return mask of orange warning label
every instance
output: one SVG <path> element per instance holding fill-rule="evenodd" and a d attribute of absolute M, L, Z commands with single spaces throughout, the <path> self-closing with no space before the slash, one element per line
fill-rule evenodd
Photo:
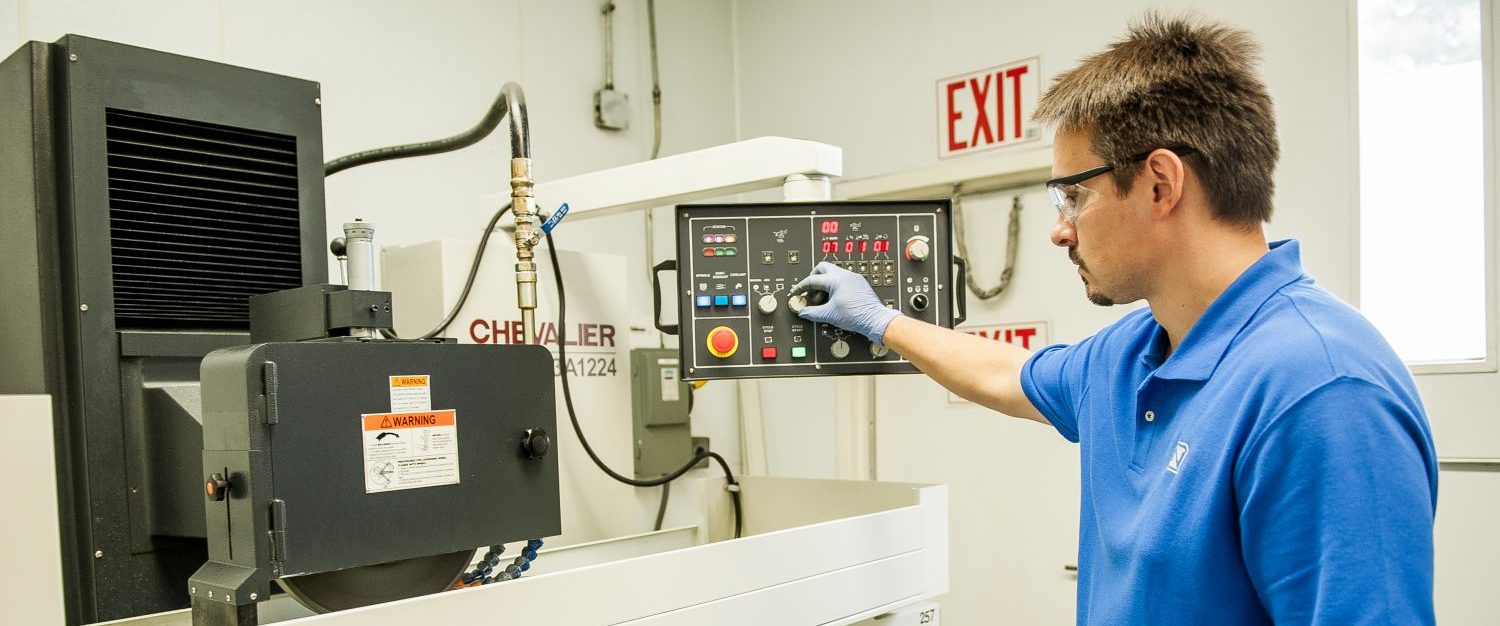
<path fill-rule="evenodd" d="M 388 430 L 406 428 L 425 428 L 455 425 L 455 410 L 446 410 L 403 413 L 369 414 L 363 415 L 363 431 Z"/>
<path fill-rule="evenodd" d="M 424 387 L 429 385 L 429 376 L 425 375 L 418 375 L 416 376 L 389 376 L 390 387 L 394 388 L 417 387 Z"/>

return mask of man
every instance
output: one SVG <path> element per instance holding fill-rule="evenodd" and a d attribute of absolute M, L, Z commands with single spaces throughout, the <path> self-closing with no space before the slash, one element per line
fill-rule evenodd
<path fill-rule="evenodd" d="M 802 310 L 802 317 L 847 328 L 892 348 L 946 388 L 994 410 L 1051 425 L 1080 447 L 1082 471 L 1078 611 L 1079 624 L 1214 623 L 1420 624 L 1433 622 L 1432 578 L 1437 466 L 1429 427 L 1412 378 L 1398 357 L 1365 318 L 1321 288 L 1302 270 L 1296 239 L 1267 244 L 1262 227 L 1272 213 L 1273 172 L 1278 156 L 1272 101 L 1253 67 L 1259 51 L 1246 32 L 1222 26 L 1148 16 L 1121 40 L 1057 77 L 1038 105 L 1037 121 L 1056 125 L 1053 180 L 1046 185 L 1059 214 L 1051 239 L 1077 266 L 1089 300 L 1101 306 L 1146 300 L 1149 305 L 1077 344 L 1028 351 L 920 322 L 883 306 L 860 276 L 824 263 L 794 289 L 828 291 L 830 302 Z"/>

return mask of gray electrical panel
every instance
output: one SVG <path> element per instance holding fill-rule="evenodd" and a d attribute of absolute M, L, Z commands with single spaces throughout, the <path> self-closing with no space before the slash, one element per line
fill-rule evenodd
<path fill-rule="evenodd" d="M 683 381 L 678 351 L 674 349 L 633 349 L 631 353 L 632 377 L 633 427 L 635 446 L 635 473 L 638 478 L 654 478 L 671 472 L 682 466 L 693 454 L 690 420 L 690 386 Z"/>

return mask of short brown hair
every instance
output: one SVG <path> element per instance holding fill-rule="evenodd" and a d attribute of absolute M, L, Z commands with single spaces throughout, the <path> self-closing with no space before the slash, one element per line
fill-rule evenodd
<path fill-rule="evenodd" d="M 1117 167 L 1112 174 L 1121 194 L 1132 184 L 1141 167 L 1129 157 L 1157 148 L 1192 147 L 1200 157 L 1196 167 L 1215 215 L 1221 222 L 1247 227 L 1269 221 L 1273 209 L 1274 173 L 1279 154 L 1272 100 L 1255 70 L 1260 48 L 1245 30 L 1183 18 L 1166 19 L 1153 11 L 1131 27 L 1125 37 L 1057 76 L 1039 101 L 1034 120 L 1070 131 L 1090 131 L 1092 151 Z"/>

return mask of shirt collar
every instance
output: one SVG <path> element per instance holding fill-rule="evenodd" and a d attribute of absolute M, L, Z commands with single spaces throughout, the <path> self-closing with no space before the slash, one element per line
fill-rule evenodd
<path fill-rule="evenodd" d="M 1190 330 L 1182 343 L 1154 374 L 1158 378 L 1206 381 L 1219 364 L 1231 341 L 1267 300 L 1287 285 L 1306 277 L 1300 261 L 1300 245 L 1296 238 L 1272 242 L 1267 252 L 1243 273 L 1214 301 Z M 1165 330 L 1157 324 L 1146 352 L 1140 358 L 1147 364 L 1161 363 L 1161 354 L 1166 345 Z"/>

